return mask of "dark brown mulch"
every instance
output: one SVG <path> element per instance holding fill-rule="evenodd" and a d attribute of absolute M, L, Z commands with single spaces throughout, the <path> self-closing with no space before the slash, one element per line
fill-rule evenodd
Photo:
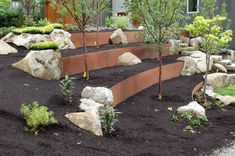
<path fill-rule="evenodd" d="M 96 86 L 111 86 L 124 79 L 138 73 L 158 66 L 158 63 L 154 60 L 146 60 L 141 64 L 128 67 L 115 67 L 93 71 L 89 82 L 82 80 L 80 74 L 76 81 L 76 87 L 74 91 L 74 101 L 72 105 L 67 106 L 63 105 L 62 94 L 58 85 L 60 81 L 49 81 L 37 79 L 25 73 L 12 68 L 10 64 L 19 60 L 24 56 L 24 52 L 18 54 L 0 57 L 0 155 L 57 155 L 154 155 L 197 155 L 210 153 L 212 149 L 225 145 L 225 139 L 235 139 L 229 132 L 234 131 L 235 121 L 235 107 L 231 106 L 227 107 L 227 111 L 223 112 L 215 109 L 208 111 L 209 122 L 197 130 L 202 134 L 191 134 L 181 130 L 186 126 L 181 123 L 175 123 L 168 120 L 174 112 L 170 112 L 166 109 L 172 106 L 174 111 L 179 106 L 184 105 L 191 101 L 191 92 L 193 87 L 202 80 L 200 75 L 189 77 L 181 77 L 164 82 L 164 90 L 165 96 L 164 100 L 160 102 L 153 99 L 156 93 L 157 88 L 154 86 L 130 98 L 116 108 L 122 113 L 119 117 L 119 121 L 117 125 L 117 130 L 112 137 L 98 137 L 73 125 L 62 116 L 67 112 L 79 111 L 79 102 L 81 90 L 87 85 Z M 19 111 L 20 105 L 25 102 L 31 102 L 35 100 L 39 101 L 39 103 L 47 105 L 55 114 L 61 125 L 50 127 L 36 135 L 28 133 L 24 131 L 24 120 Z M 164 63 L 175 62 L 176 56 L 164 57 Z"/>

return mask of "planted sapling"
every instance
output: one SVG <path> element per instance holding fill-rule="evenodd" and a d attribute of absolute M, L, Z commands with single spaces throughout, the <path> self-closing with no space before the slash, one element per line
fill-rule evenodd
<path fill-rule="evenodd" d="M 74 87 L 74 82 L 75 78 L 73 77 L 71 77 L 67 75 L 66 74 L 64 79 L 60 81 L 60 85 L 58 86 L 60 86 L 63 93 L 65 103 L 67 104 L 65 105 L 70 104 L 72 103 L 72 91 Z"/>

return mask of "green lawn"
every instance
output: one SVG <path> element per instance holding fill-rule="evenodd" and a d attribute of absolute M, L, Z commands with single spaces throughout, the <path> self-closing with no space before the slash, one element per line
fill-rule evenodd
<path fill-rule="evenodd" d="M 232 86 L 228 86 L 223 88 L 218 88 L 214 89 L 214 92 L 221 95 L 225 96 L 226 95 L 231 96 L 235 96 L 235 85 L 230 85 Z"/>

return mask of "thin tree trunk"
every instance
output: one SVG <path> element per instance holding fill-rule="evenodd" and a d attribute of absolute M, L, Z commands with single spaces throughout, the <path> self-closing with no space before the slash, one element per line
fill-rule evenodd
<path fill-rule="evenodd" d="M 99 44 L 98 38 L 99 36 L 99 30 L 100 26 L 99 28 L 99 23 L 100 17 L 99 19 L 100 15 L 98 15 L 97 18 L 97 23 L 96 28 L 97 26 L 96 39 L 96 46 L 98 49 L 100 45 Z"/>
<path fill-rule="evenodd" d="M 26 14 L 28 18 L 30 15 L 30 0 L 26 0 Z"/>
<path fill-rule="evenodd" d="M 161 100 L 162 98 L 162 49 L 161 48 L 163 47 L 158 47 L 160 48 L 159 51 L 159 64 L 160 62 L 159 69 L 159 92 L 158 99 Z"/>
<path fill-rule="evenodd" d="M 204 87 L 203 92 L 204 100 L 207 101 L 206 91 L 207 79 L 209 71 L 210 60 L 210 56 L 207 51 L 206 56 L 206 70 L 204 82 Z"/>
<path fill-rule="evenodd" d="M 84 75 L 83 75 L 86 80 L 89 80 L 89 74 L 88 67 L 87 54 L 86 39 L 86 33 L 84 28 L 82 31 L 83 38 L 83 42 L 84 54 Z"/>

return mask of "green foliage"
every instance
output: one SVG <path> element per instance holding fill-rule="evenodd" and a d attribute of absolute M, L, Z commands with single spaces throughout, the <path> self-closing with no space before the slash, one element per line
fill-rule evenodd
<path fill-rule="evenodd" d="M 37 22 L 37 26 L 46 26 L 52 23 L 46 18 L 45 19 L 41 19 L 38 21 Z"/>
<path fill-rule="evenodd" d="M 32 17 L 25 16 L 25 21 L 24 19 L 23 25 L 24 27 L 35 26 L 36 26 L 36 23 Z"/>
<path fill-rule="evenodd" d="M 187 125 L 184 129 L 184 130 L 192 133 L 196 133 L 195 132 L 192 126 L 191 125 Z"/>
<path fill-rule="evenodd" d="M 190 121 L 192 120 L 192 115 L 190 113 L 186 112 L 185 111 L 182 115 L 181 113 L 181 117 Z"/>
<path fill-rule="evenodd" d="M 54 29 L 55 28 L 51 25 L 46 25 L 48 26 L 38 27 L 34 27 L 36 26 L 21 28 L 14 29 L 11 31 L 15 34 L 27 33 L 34 34 L 50 34 Z"/>
<path fill-rule="evenodd" d="M 41 50 L 54 49 L 54 50 L 58 49 L 58 44 L 56 42 L 50 41 L 46 41 L 48 42 L 41 42 L 32 44 L 31 47 L 32 50 Z"/>
<path fill-rule="evenodd" d="M 191 120 L 192 125 L 195 126 L 200 126 L 207 121 L 209 120 L 205 117 L 201 118 L 196 118 Z"/>
<path fill-rule="evenodd" d="M 29 4 L 30 16 L 34 19 L 40 19 L 38 18 L 42 17 L 42 10 L 45 4 L 45 0 L 29 0 Z M 21 4 L 22 4 L 23 8 L 27 8 L 27 5 L 26 0 L 20 0 Z"/>
<path fill-rule="evenodd" d="M 119 28 L 123 30 L 127 29 L 129 22 L 129 17 L 127 16 L 115 16 L 111 17 L 107 17 L 105 20 L 105 25 L 108 27 L 110 27 L 114 29 L 118 29 Z"/>
<path fill-rule="evenodd" d="M 205 102 L 204 101 L 203 93 L 202 92 L 198 92 L 196 93 L 195 94 L 195 101 L 197 101 L 199 103 Z"/>
<path fill-rule="evenodd" d="M 40 106 L 38 102 L 37 103 L 36 101 L 31 104 L 26 104 L 26 103 L 21 105 L 20 110 L 21 113 L 24 117 L 26 121 L 27 126 L 26 129 L 28 131 L 37 133 L 41 129 L 45 127 L 51 125 L 56 124 L 58 123 L 55 117 L 53 112 L 48 110 L 49 109 L 45 106 Z"/>
<path fill-rule="evenodd" d="M 224 107 L 223 102 L 219 100 L 215 100 L 215 104 L 217 108 L 221 108 Z"/>
<path fill-rule="evenodd" d="M 66 77 L 62 80 L 61 80 L 59 85 L 63 93 L 64 99 L 64 100 L 66 103 L 67 104 L 71 104 L 72 102 L 72 91 L 74 87 L 74 82 L 75 78 L 74 77 L 70 77 L 67 75 L 64 76 Z"/>
<path fill-rule="evenodd" d="M 1 28 L 0 29 L 0 38 L 5 36 L 6 35 L 11 32 L 11 30 L 15 29 L 15 27 L 3 27 Z"/>
<path fill-rule="evenodd" d="M 118 111 L 112 108 L 114 107 L 106 105 L 105 106 L 100 108 L 99 111 L 101 123 L 103 133 L 106 134 L 111 134 L 114 130 L 114 126 L 118 120 L 116 118 L 120 112 L 116 112 Z"/>
<path fill-rule="evenodd" d="M 211 109 L 212 105 L 212 102 L 210 101 L 204 101 L 203 105 L 207 111 L 208 110 Z"/>
<path fill-rule="evenodd" d="M 179 120 L 178 116 L 174 115 L 172 115 L 171 120 L 171 121 L 178 122 Z"/>
<path fill-rule="evenodd" d="M 78 30 L 78 26 L 75 24 L 70 24 L 72 23 L 68 24 L 65 24 L 65 28 L 63 29 L 68 30 Z"/>
<path fill-rule="evenodd" d="M 51 23 L 53 24 L 49 24 L 55 28 L 53 29 L 63 29 L 64 28 L 63 24 L 57 23 Z"/>
<path fill-rule="evenodd" d="M 226 87 L 220 88 L 216 88 L 215 87 L 214 92 L 223 96 L 227 96 L 225 95 L 230 96 L 235 96 L 235 85 L 231 85 Z"/>

